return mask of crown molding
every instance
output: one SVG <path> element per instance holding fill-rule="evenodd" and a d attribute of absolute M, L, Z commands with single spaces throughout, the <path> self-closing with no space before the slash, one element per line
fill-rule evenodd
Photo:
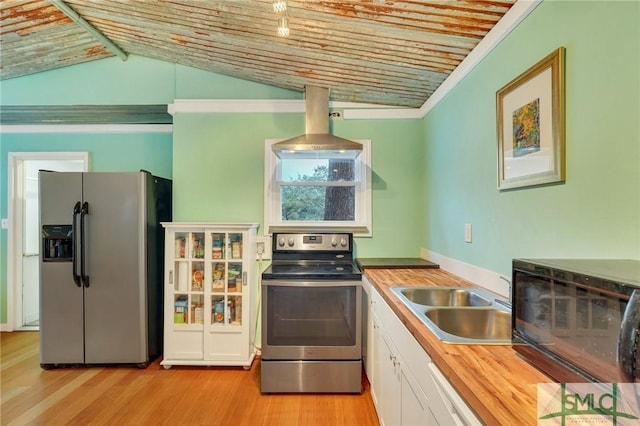
<path fill-rule="evenodd" d="M 0 134 L 23 134 L 46 133 L 52 134 L 59 133 L 172 133 L 173 129 L 172 124 L 61 124 L 57 125 L 29 124 L 23 125 L 0 125 Z"/>

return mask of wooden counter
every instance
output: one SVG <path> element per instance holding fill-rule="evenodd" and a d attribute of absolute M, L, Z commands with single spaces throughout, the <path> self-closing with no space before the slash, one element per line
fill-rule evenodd
<path fill-rule="evenodd" d="M 488 425 L 516 425 L 521 426 L 537 424 L 537 383 L 553 381 L 519 357 L 510 345 L 463 345 L 443 343 L 410 311 L 390 289 L 393 286 L 427 285 L 438 286 L 468 286 L 473 285 L 456 276 L 439 269 L 365 269 L 365 275 L 428 354 L 436 365 L 473 410 L 481 421 Z"/>

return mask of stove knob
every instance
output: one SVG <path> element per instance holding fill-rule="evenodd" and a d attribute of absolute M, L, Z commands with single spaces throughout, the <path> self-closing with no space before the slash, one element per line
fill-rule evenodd
<path fill-rule="evenodd" d="M 341 246 L 346 247 L 347 245 L 347 240 L 344 238 L 342 238 L 340 242 L 341 244 Z"/>
<path fill-rule="evenodd" d="M 336 247 L 337 245 L 337 241 L 334 239 L 331 240 L 331 245 L 332 247 Z"/>
<path fill-rule="evenodd" d="M 280 247 L 284 247 L 285 243 L 285 239 L 281 237 L 280 239 L 279 237 L 278 244 Z"/>
<path fill-rule="evenodd" d="M 293 238 L 289 238 L 288 241 L 288 243 L 289 247 L 293 247 L 294 245 L 294 240 Z"/>

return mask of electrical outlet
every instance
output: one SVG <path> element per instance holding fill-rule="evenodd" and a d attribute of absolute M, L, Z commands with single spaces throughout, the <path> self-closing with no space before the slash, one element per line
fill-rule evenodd
<path fill-rule="evenodd" d="M 1 221 L 1 228 L 4 229 L 8 229 L 8 219 L 6 218 L 2 218 Z"/>
<path fill-rule="evenodd" d="M 256 245 L 256 256 L 258 260 L 263 259 L 261 260 L 271 259 L 271 241 L 270 237 L 258 237 Z"/>
<path fill-rule="evenodd" d="M 329 113 L 329 115 L 330 119 L 335 120 L 342 120 L 343 118 L 343 112 L 341 111 L 333 111 Z"/>
<path fill-rule="evenodd" d="M 472 241 L 472 224 L 465 224 L 465 242 L 467 243 L 471 243 Z"/>

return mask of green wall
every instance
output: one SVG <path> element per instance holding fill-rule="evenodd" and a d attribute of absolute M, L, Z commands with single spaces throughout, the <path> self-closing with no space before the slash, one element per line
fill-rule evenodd
<path fill-rule="evenodd" d="M 640 258 L 640 24 L 640 2 L 581 2 L 545 1 L 440 102 L 424 119 L 426 150 L 422 165 L 426 171 L 424 200 L 426 207 L 427 232 L 424 238 L 424 247 L 443 255 L 510 276 L 511 258 L 526 257 Z M 497 190 L 497 165 L 495 93 L 504 85 L 559 46 L 566 47 L 566 184 L 514 190 L 501 192 Z M 464 223 L 473 223 L 473 243 L 464 243 Z"/>
<path fill-rule="evenodd" d="M 255 222 L 263 225 L 264 176 L 264 140 L 291 137 L 304 132 L 304 116 L 300 114 L 189 114 L 177 113 L 174 118 L 173 168 L 174 190 L 174 220 L 181 221 Z M 371 139 L 372 148 L 373 238 L 357 238 L 357 251 L 360 256 L 378 257 L 392 254 L 401 257 L 418 256 L 421 236 L 424 232 L 423 207 L 420 194 L 424 193 L 422 160 L 424 147 L 420 120 L 346 120 L 333 123 L 333 134 L 352 139 Z"/>
<path fill-rule="evenodd" d="M 124 62 L 115 57 L 62 68 L 54 70 L 1 81 L 0 101 L 4 105 L 95 105 L 144 104 L 166 104 L 175 98 L 176 84 L 175 79 L 176 65 L 164 62 L 136 56 L 131 56 Z"/>

